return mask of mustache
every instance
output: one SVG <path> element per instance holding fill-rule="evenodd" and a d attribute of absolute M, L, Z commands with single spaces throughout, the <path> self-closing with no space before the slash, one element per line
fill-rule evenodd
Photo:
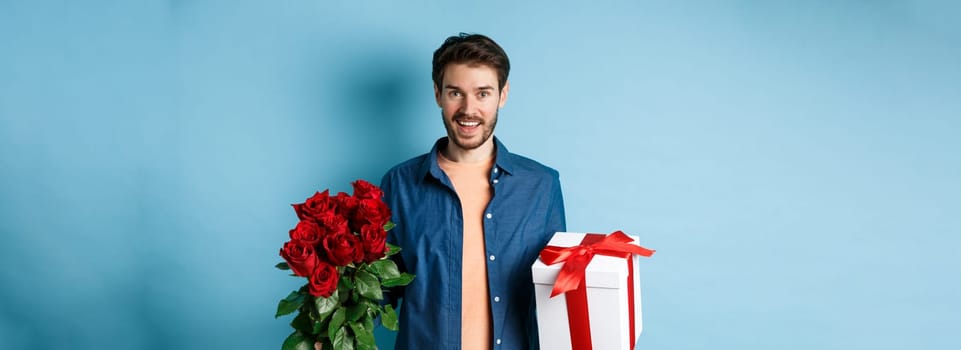
<path fill-rule="evenodd" d="M 452 118 L 453 121 L 470 122 L 477 122 L 482 124 L 485 122 L 480 118 L 472 117 L 462 113 L 457 113 L 459 114 L 455 114 Z"/>

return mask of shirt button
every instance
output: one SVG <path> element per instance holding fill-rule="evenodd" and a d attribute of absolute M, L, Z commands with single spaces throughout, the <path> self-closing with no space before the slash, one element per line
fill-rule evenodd
<path fill-rule="evenodd" d="M 494 179 L 492 182 L 495 184 L 496 184 L 500 181 L 498 179 Z"/>
<path fill-rule="evenodd" d="M 496 339 L 496 344 L 499 344 L 497 345 L 501 344 L 501 339 Z"/>
<path fill-rule="evenodd" d="M 495 260 L 495 256 L 494 255 L 490 255 L 489 258 L 492 262 L 493 261 Z"/>
<path fill-rule="evenodd" d="M 500 300 L 499 296 L 495 296 L 494 299 L 495 302 L 499 302 Z"/>
<path fill-rule="evenodd" d="M 494 173 L 497 173 L 498 171 L 499 170 L 495 167 L 493 170 Z"/>
<path fill-rule="evenodd" d="M 491 213 L 487 213 L 486 216 L 487 219 L 491 219 L 492 218 L 492 214 Z"/>

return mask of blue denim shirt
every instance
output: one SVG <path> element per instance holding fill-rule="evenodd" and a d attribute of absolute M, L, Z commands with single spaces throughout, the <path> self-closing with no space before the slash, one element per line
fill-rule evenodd
<path fill-rule="evenodd" d="M 460 202 L 451 182 L 437 163 L 437 153 L 448 143 L 447 138 L 441 138 L 430 152 L 397 165 L 384 176 L 382 185 L 387 203 L 393 212 L 392 219 L 397 225 L 388 235 L 388 240 L 402 248 L 398 261 L 401 270 L 415 274 L 417 278 L 402 290 L 389 293 L 388 302 L 394 302 L 401 297 L 400 327 L 395 350 L 458 349 L 461 345 L 461 309 L 463 218 Z M 557 171 L 524 157 L 511 153 L 495 138 L 495 162 L 490 173 L 492 195 L 483 221 L 492 323 L 493 348 L 509 350 L 538 349 L 531 266 L 554 232 L 565 231 L 566 227 L 562 194 Z"/>

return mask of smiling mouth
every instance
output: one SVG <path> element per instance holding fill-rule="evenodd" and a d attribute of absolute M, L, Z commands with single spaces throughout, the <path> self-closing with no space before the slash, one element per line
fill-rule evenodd
<path fill-rule="evenodd" d="M 457 124 L 464 127 L 474 127 L 479 125 L 481 123 L 478 121 L 469 121 L 459 120 L 455 122 L 457 123 Z"/>

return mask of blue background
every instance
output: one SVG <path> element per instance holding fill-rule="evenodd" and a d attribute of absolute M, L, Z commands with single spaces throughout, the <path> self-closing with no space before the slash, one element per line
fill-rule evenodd
<path fill-rule="evenodd" d="M 302 282 L 274 269 L 279 248 L 296 219 L 289 206 L 324 188 L 342 192 L 357 177 L 377 182 L 391 165 L 426 151 L 443 132 L 430 81 L 430 55 L 445 37 L 461 31 L 486 33 L 500 42 L 512 58 L 511 91 L 496 133 L 511 150 L 537 159 L 561 171 L 570 230 L 604 232 L 623 229 L 659 252 L 643 264 L 644 325 L 640 349 L 944 349 L 961 347 L 961 294 L 959 290 L 961 214 L 961 7 L 954 1 L 647 1 L 581 3 L 491 1 L 474 3 L 296 0 L 272 1 L 0 1 L 0 349 L 277 349 L 288 332 L 289 318 L 274 320 L 275 303 Z"/>

